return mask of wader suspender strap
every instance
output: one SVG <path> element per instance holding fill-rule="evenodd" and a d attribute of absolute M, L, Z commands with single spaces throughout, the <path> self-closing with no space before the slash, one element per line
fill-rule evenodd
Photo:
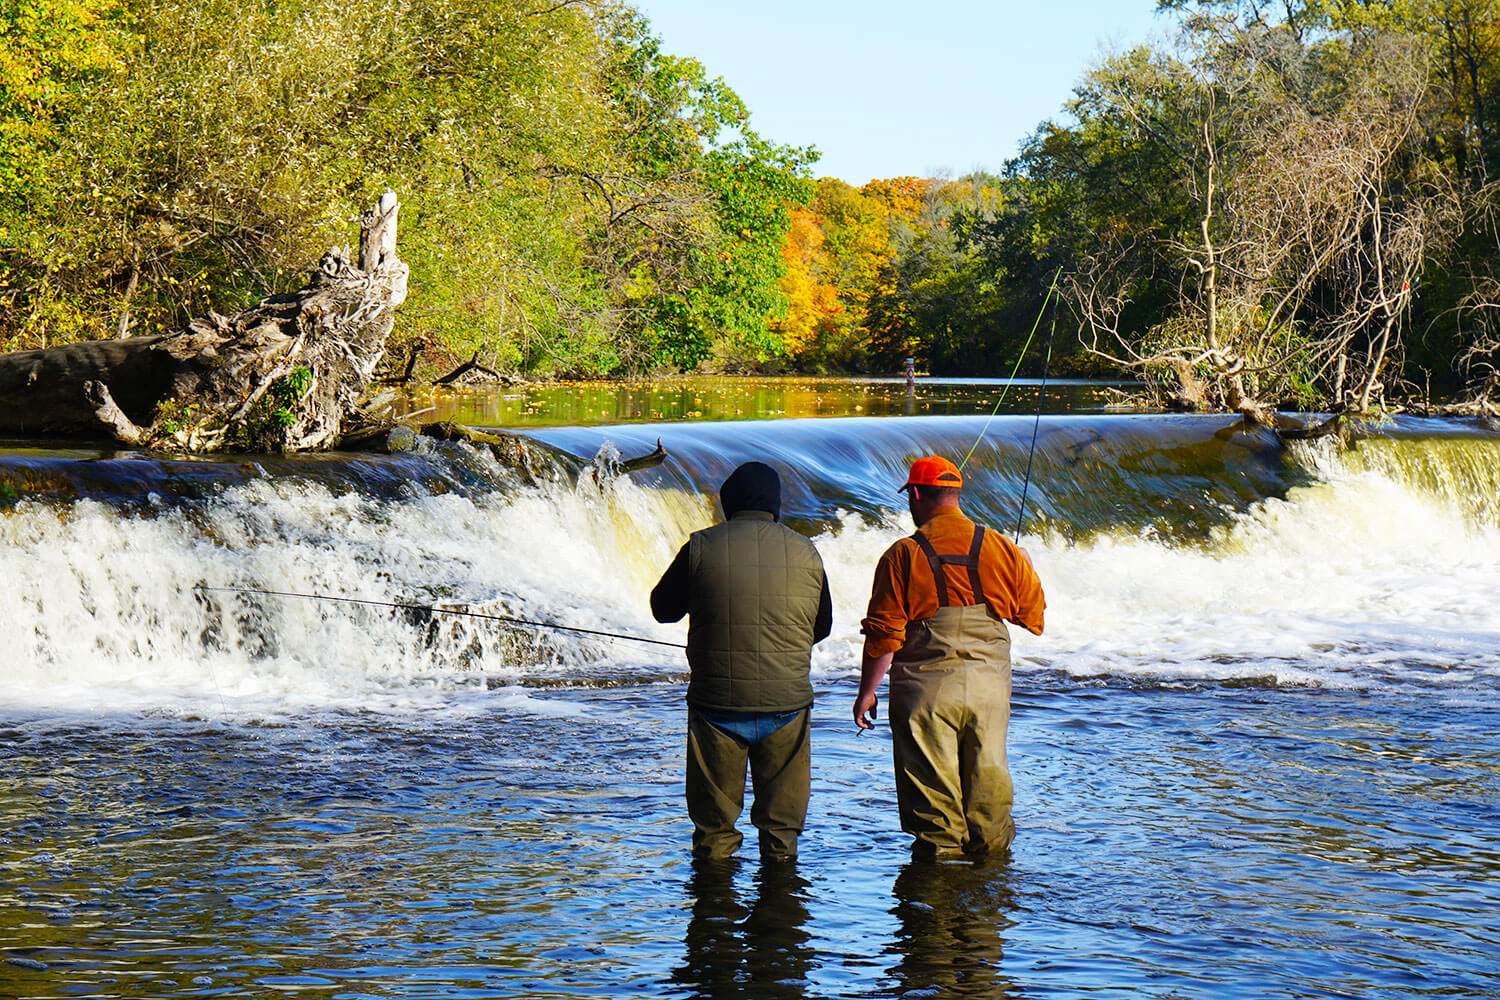
<path fill-rule="evenodd" d="M 970 549 L 967 555 L 938 555 L 927 537 L 919 531 L 912 536 L 927 556 L 935 579 L 939 607 L 950 607 L 943 565 L 963 565 L 967 567 L 974 597 L 975 604 L 987 603 L 979 573 L 979 558 L 986 528 L 976 524 Z"/>

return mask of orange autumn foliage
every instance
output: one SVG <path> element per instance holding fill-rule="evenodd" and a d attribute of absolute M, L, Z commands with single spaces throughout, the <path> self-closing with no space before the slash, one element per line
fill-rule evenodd
<path fill-rule="evenodd" d="M 818 193 L 812 205 L 792 210 L 792 223 L 782 251 L 788 269 L 781 286 L 788 299 L 788 314 L 773 327 L 781 334 L 787 356 L 797 362 L 819 361 L 846 364 L 858 357 L 870 336 L 862 321 L 869 301 L 888 280 L 892 249 L 888 200 L 894 199 L 904 211 L 909 209 L 911 193 L 924 183 L 912 177 L 873 184 L 884 185 L 874 197 L 837 179 L 825 178 L 818 181 Z"/>
<path fill-rule="evenodd" d="M 810 209 L 793 208 L 789 211 L 790 225 L 782 246 L 782 255 L 786 270 L 780 281 L 781 289 L 787 300 L 787 315 L 782 319 L 773 321 L 772 328 L 781 338 L 784 352 L 790 357 L 798 358 L 817 342 L 820 330 L 825 330 L 836 323 L 836 319 L 844 310 L 837 288 L 822 281 L 824 235 L 817 218 Z"/>
<path fill-rule="evenodd" d="M 949 267 L 953 253 L 947 220 L 956 209 L 991 210 L 997 205 L 998 193 L 979 182 L 903 177 L 872 180 L 859 189 L 833 178 L 820 179 L 813 204 L 790 208 L 791 225 L 781 249 L 786 271 L 780 283 L 788 304 L 786 316 L 772 323 L 772 330 L 780 335 L 786 357 L 798 365 L 858 369 L 907 354 L 919 345 L 926 320 L 913 311 L 912 294 L 926 295 L 932 282 L 912 284 L 923 271 L 901 261 L 913 253 Z M 933 256 L 933 247 L 948 248 Z"/>

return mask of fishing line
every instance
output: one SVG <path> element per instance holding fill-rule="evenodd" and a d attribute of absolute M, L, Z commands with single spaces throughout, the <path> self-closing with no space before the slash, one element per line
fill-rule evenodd
<path fill-rule="evenodd" d="M 530 620 L 514 617 L 413 603 L 379 601 L 326 595 L 231 587 L 212 587 L 197 585 L 193 589 L 198 591 L 261 595 L 363 605 L 422 612 L 430 614 L 440 613 L 583 634 L 614 640 L 623 640 L 656 645 L 677 649 L 684 649 L 684 645 L 638 636 Z"/>
<path fill-rule="evenodd" d="M 1052 352 L 1056 324 L 1057 304 L 1055 298 L 1052 303 L 1052 315 L 1042 378 L 1038 390 L 1037 406 L 1022 492 L 1019 505 L 1015 535 L 1016 541 L 1019 542 L 1033 462 L 1045 390 L 1050 368 L 1050 356 Z"/>
<path fill-rule="evenodd" d="M 1053 302 L 1054 331 L 1056 310 L 1054 299 L 1055 289 L 1061 270 L 1060 266 L 1055 274 L 1035 321 L 1018 357 L 1011 374 L 998 399 L 975 441 L 963 458 L 958 467 L 961 473 L 969 459 L 982 441 L 990 424 L 996 415 L 1009 389 L 1014 382 L 1016 375 L 1043 316 L 1046 312 L 1048 303 Z M 1050 357 L 1050 333 L 1049 335 L 1049 359 Z"/>
<path fill-rule="evenodd" d="M 1012 384 L 1049 303 L 1052 307 L 1052 316 L 1043 375 L 1038 390 L 1037 408 L 1032 437 L 1028 453 L 1026 471 L 1018 514 L 1015 540 L 1019 540 L 1032 467 L 1045 389 L 1048 377 L 1056 324 L 1057 304 L 1055 295 L 1056 287 L 1061 271 L 1060 266 L 1055 273 L 1041 307 L 1013 368 L 1012 373 L 974 442 L 958 466 L 960 473 L 984 438 L 1006 395 Z"/>
<path fill-rule="evenodd" d="M 217 672 L 213 665 L 212 657 L 205 657 L 204 660 L 208 667 L 208 671 L 212 679 L 221 708 L 221 720 L 227 722 L 228 720 L 228 712 L 222 689 L 217 678 Z"/>

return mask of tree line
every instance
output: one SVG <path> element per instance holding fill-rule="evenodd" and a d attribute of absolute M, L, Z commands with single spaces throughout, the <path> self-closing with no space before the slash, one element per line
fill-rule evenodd
<path fill-rule="evenodd" d="M 794 211 L 786 283 L 793 310 L 781 326 L 793 356 L 807 363 L 895 365 L 904 353 L 937 371 L 1001 373 L 1015 362 L 1054 288 L 1060 297 L 1054 363 L 1075 371 L 1132 373 L 1144 379 L 1163 402 L 1265 415 L 1274 407 L 1369 410 L 1461 389 L 1485 401 L 1497 386 L 1497 305 L 1500 293 L 1500 2 L 1476 0 L 1157 0 L 1176 32 L 1169 43 L 1117 53 L 1086 74 L 1057 119 L 1040 124 L 998 176 L 872 184 L 858 191 L 824 180 L 805 220 Z M 1035 349 L 1024 367 L 1034 372 L 1044 361 Z"/>
<path fill-rule="evenodd" d="M 415 276 L 397 336 L 453 358 L 481 350 L 492 368 L 555 374 L 631 372 L 698 365 L 719 353 L 762 357 L 778 349 L 767 320 L 785 306 L 778 282 L 789 205 L 807 201 L 812 150 L 775 145 L 755 134 L 741 99 L 694 60 L 666 54 L 637 11 L 598 0 L 0 0 L 0 346 L 11 350 L 170 328 L 211 310 L 229 311 L 297 286 L 328 245 L 344 242 L 362 209 L 390 187 L 405 201 L 403 253 Z"/>
<path fill-rule="evenodd" d="M 1500 0 L 1156 0 L 1173 38 L 1108 57 L 1085 75 L 1056 119 L 1041 123 L 997 174 L 875 180 L 861 187 L 811 176 L 816 150 L 776 145 L 755 133 L 743 101 L 695 60 L 666 53 L 639 12 L 605 0 L 0 0 L 0 347 L 10 350 L 176 327 L 211 310 L 228 311 L 299 285 L 302 271 L 387 187 L 403 194 L 403 254 L 414 274 L 392 353 L 418 346 L 435 364 L 481 353 L 488 368 L 548 375 L 637 374 L 694 368 L 893 372 L 907 356 L 934 373 L 1008 373 L 1039 320 L 1056 329 L 1053 370 L 1135 373 L 1182 407 L 1371 407 L 1461 385 L 1483 397 L 1495 389 L 1500 266 Z M 1022 370 L 1037 372 L 1045 354 L 1030 349 Z"/>

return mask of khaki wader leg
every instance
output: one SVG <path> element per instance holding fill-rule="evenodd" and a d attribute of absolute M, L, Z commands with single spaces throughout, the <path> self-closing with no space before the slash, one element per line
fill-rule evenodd
<path fill-rule="evenodd" d="M 1008 659 L 1003 667 L 980 670 L 970 675 L 968 702 L 972 713 L 959 743 L 959 764 L 963 794 L 963 810 L 967 827 L 966 853 L 983 854 L 1005 850 L 1014 839 L 1015 829 L 1012 816 L 1013 784 L 1009 770 L 1006 747 L 1010 709 L 1011 670 Z"/>
<path fill-rule="evenodd" d="M 965 837 L 960 779 L 957 766 L 957 730 L 944 716 L 940 700 L 934 697 L 936 683 L 942 679 L 929 676 L 916 677 L 910 671 L 899 678 L 892 677 L 890 695 L 890 722 L 892 733 L 895 782 L 902 829 L 915 838 L 914 851 L 924 856 L 957 854 L 961 851 Z"/>
<path fill-rule="evenodd" d="M 1015 836 L 1011 812 L 1013 793 L 1005 751 L 1011 685 L 1008 633 L 983 605 L 940 608 L 933 618 L 908 625 L 907 642 L 899 653 L 891 675 L 890 713 L 897 794 L 902 828 L 914 837 L 913 853 L 926 857 L 997 851 L 1007 846 Z"/>
<path fill-rule="evenodd" d="M 751 814 L 752 821 L 759 831 L 759 848 L 763 858 L 782 860 L 793 858 L 797 853 L 797 838 L 804 826 L 810 792 L 810 709 L 804 709 L 799 716 L 786 723 L 759 743 L 749 748 L 754 799 Z"/>
<path fill-rule="evenodd" d="M 686 773 L 686 802 L 689 815 L 694 825 L 692 840 L 694 857 L 720 859 L 732 856 L 741 845 L 742 838 L 734 825 L 743 808 L 747 755 L 747 747 L 700 716 L 697 711 L 689 707 Z"/>

